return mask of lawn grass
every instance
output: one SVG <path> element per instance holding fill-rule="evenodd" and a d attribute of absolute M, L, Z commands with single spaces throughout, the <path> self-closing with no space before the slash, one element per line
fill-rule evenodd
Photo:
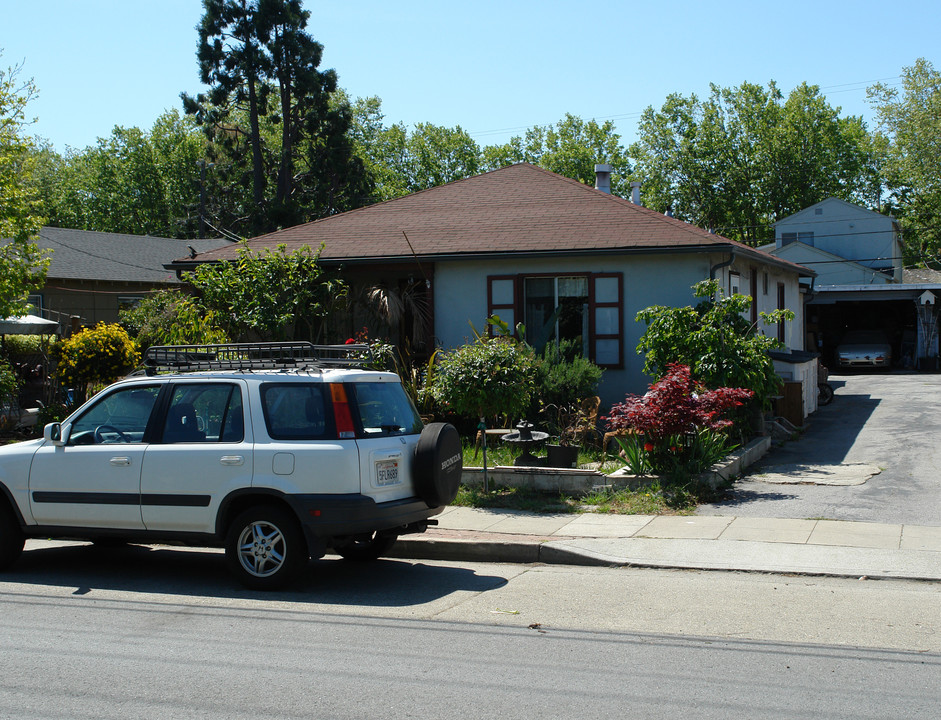
<path fill-rule="evenodd" d="M 461 486 L 453 505 L 478 508 L 499 508 L 541 513 L 582 513 L 586 512 L 624 514 L 691 514 L 704 498 L 693 489 L 673 486 L 662 487 L 656 480 L 650 486 L 634 490 L 623 488 L 605 488 L 583 495 L 572 495 L 542 492 L 529 488 L 500 487 L 488 492 L 479 486 Z M 487 460 L 488 467 L 512 466 L 520 450 L 496 442 L 493 447 L 488 447 Z M 463 449 L 464 467 L 480 467 L 483 463 L 482 450 L 475 451 L 473 443 L 465 443 Z M 578 462 L 579 467 L 592 465 L 598 468 L 602 459 L 600 450 L 581 447 Z M 611 472 L 623 466 L 623 462 L 609 455 L 602 469 L 603 472 Z"/>
<path fill-rule="evenodd" d="M 563 493 L 546 493 L 527 488 L 498 488 L 489 492 L 478 486 L 469 487 L 462 485 L 452 505 L 467 507 L 490 509 L 501 508 L 545 514 L 556 513 L 583 513 L 587 512 L 616 514 L 687 515 L 694 512 L 699 500 L 695 494 L 683 488 L 661 488 L 657 482 L 650 486 L 636 490 L 608 488 L 597 490 L 585 495 L 570 495 Z"/>
<path fill-rule="evenodd" d="M 512 466 L 515 460 L 520 454 L 520 450 L 503 443 L 493 443 L 492 438 L 487 449 L 487 467 L 506 466 Z M 469 443 L 465 442 L 463 446 L 463 467 L 483 467 L 483 449 L 475 449 L 473 442 Z M 593 448 L 580 448 L 577 462 L 579 467 L 594 463 L 598 463 L 601 459 L 601 451 Z M 608 461 L 612 463 L 611 472 L 624 464 L 619 461 L 614 461 L 609 454 Z M 538 455 L 545 454 L 544 449 L 537 449 L 534 454 Z"/>

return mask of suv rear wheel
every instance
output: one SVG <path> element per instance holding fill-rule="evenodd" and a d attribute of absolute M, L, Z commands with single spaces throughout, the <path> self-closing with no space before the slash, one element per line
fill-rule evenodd
<path fill-rule="evenodd" d="M 374 533 L 368 536 L 357 537 L 334 543 L 334 549 L 336 553 L 345 559 L 357 561 L 368 561 L 375 560 L 389 551 L 397 540 L 398 536 L 393 534 Z"/>
<path fill-rule="evenodd" d="M 5 570 L 13 564 L 22 552 L 25 543 L 25 539 L 12 510 L 0 499 L 0 570 Z"/>
<path fill-rule="evenodd" d="M 237 516 L 229 528 L 225 544 L 226 555 L 230 568 L 242 583 L 252 589 L 267 590 L 278 589 L 294 579 L 310 558 L 302 532 L 295 517 L 287 510 L 274 506 L 261 506 L 246 510 Z"/>

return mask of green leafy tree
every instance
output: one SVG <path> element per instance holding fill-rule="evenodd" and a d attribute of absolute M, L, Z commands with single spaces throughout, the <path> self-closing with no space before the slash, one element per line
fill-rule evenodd
<path fill-rule="evenodd" d="M 406 147 L 407 131 L 404 124 L 396 124 L 389 127 L 385 127 L 380 98 L 373 96 L 366 98 L 358 98 L 351 104 L 353 119 L 349 133 L 356 154 L 362 161 L 373 187 L 376 199 L 384 201 L 407 194 L 409 190 L 409 181 L 408 158 Z"/>
<path fill-rule="evenodd" d="M 349 131 L 356 153 L 362 159 L 373 184 L 377 199 L 386 200 L 520 162 L 529 162 L 559 174 L 593 185 L 595 181 L 595 164 L 608 163 L 613 165 L 612 192 L 624 196 L 629 194 L 630 163 L 612 122 L 585 121 L 570 114 L 554 126 L 536 127 L 502 145 L 480 147 L 460 125 L 451 128 L 420 122 L 410 131 L 403 122 L 385 126 L 380 98 L 374 97 L 356 99 L 351 105 L 354 120 Z"/>
<path fill-rule="evenodd" d="M 70 387 L 76 390 L 75 404 L 80 404 L 86 398 L 89 387 L 109 383 L 128 373 L 138 364 L 140 357 L 136 344 L 120 325 L 100 323 L 93 328 L 87 328 L 53 346 L 52 354 L 57 363 L 55 374 L 61 387 Z"/>
<path fill-rule="evenodd" d="M 587 121 L 567 113 L 564 118 L 553 126 L 535 126 L 526 131 L 525 136 L 513 137 L 507 144 L 484 147 L 482 167 L 490 170 L 521 162 L 531 163 L 553 172 L 589 185 L 595 185 L 595 164 L 607 163 L 613 166 L 611 189 L 613 194 L 628 198 L 631 191 L 629 186 L 631 169 L 629 159 L 612 122 L 608 121 L 601 124 L 594 120 Z"/>
<path fill-rule="evenodd" d="M 144 298 L 137 306 L 121 312 L 121 323 L 136 340 L 142 352 L 152 345 L 179 345 L 224 343 L 230 340 L 223 329 L 217 326 L 215 313 L 200 306 L 192 297 L 177 290 L 155 292 Z"/>
<path fill-rule="evenodd" d="M 197 163 L 205 154 L 205 138 L 191 119 L 172 109 L 158 117 L 151 130 L 146 132 L 136 128 L 115 127 L 109 137 L 99 139 L 95 145 L 79 151 L 69 149 L 62 157 L 49 148 L 40 149 L 36 179 L 50 224 L 77 229 L 171 237 L 194 237 L 198 236 L 199 170 Z"/>
<path fill-rule="evenodd" d="M 336 275 L 323 270 L 319 263 L 320 249 L 315 254 L 307 245 L 288 254 L 284 244 L 257 252 L 244 245 L 238 249 L 236 261 L 202 265 L 193 273 L 187 273 L 186 278 L 196 289 L 200 304 L 213 313 L 214 321 L 233 339 L 251 336 L 264 340 L 315 340 L 323 334 L 323 320 L 346 293 L 346 286 Z"/>
<path fill-rule="evenodd" d="M 36 155 L 35 147 L 23 133 L 27 123 L 26 108 L 37 92 L 32 80 L 20 81 L 21 66 L 0 70 L 0 238 L 6 242 L 0 247 L 0 317 L 25 314 L 27 295 L 43 286 L 49 259 L 34 241 L 43 222 L 31 182 Z"/>
<path fill-rule="evenodd" d="M 670 94 L 658 112 L 650 107 L 643 112 L 638 129 L 639 140 L 630 146 L 630 156 L 636 160 L 635 175 L 643 181 L 644 205 L 660 211 L 672 209 L 676 217 L 701 226 L 713 228 L 725 236 L 754 245 L 773 237 L 772 222 L 831 196 L 857 202 L 873 191 L 871 147 L 863 121 L 858 117 L 841 118 L 839 108 L 830 107 L 817 86 L 799 85 L 786 99 L 773 81 L 766 88 L 749 82 L 730 89 L 712 85 L 708 99 Z"/>
<path fill-rule="evenodd" d="M 403 122 L 385 127 L 380 98 L 375 97 L 356 99 L 352 106 L 353 122 L 350 129 L 350 135 L 357 154 L 362 160 L 371 180 L 377 199 L 386 200 L 472 176 L 480 172 L 481 149 L 465 130 L 459 126 L 450 128 L 429 123 L 418 123 L 410 133 Z"/>
<path fill-rule="evenodd" d="M 182 94 L 184 108 L 203 126 L 211 143 L 210 159 L 228 169 L 219 178 L 228 180 L 227 188 L 244 183 L 251 188 L 250 202 L 241 203 L 248 213 L 248 230 L 255 235 L 339 210 L 363 201 L 364 171 L 346 135 L 353 118 L 349 106 L 330 102 L 338 86 L 335 70 L 318 71 L 324 48 L 305 31 L 310 13 L 302 9 L 301 0 L 203 0 L 204 14 L 200 24 L 197 56 L 201 80 L 211 89 L 194 97 Z"/>
<path fill-rule="evenodd" d="M 418 123 L 408 137 L 406 145 L 409 161 L 409 191 L 414 192 L 478 174 L 480 150 L 477 144 L 464 129 L 459 126 L 448 128 L 427 123 Z"/>
<path fill-rule="evenodd" d="M 779 340 L 761 334 L 755 326 L 745 318 L 752 300 L 749 296 L 736 294 L 725 297 L 716 280 L 700 282 L 693 286 L 694 296 L 703 300 L 695 307 L 651 306 L 639 312 L 636 319 L 647 324 L 636 349 L 645 356 L 644 372 L 656 379 L 663 377 L 674 363 L 689 366 L 693 379 L 711 389 L 726 387 L 746 388 L 752 391 L 761 405 L 765 407 L 781 385 L 768 351 L 782 346 Z M 795 314 L 788 309 L 759 314 L 766 325 L 793 320 Z"/>
<path fill-rule="evenodd" d="M 57 208 L 60 214 L 55 220 L 65 227 L 127 233 L 161 233 L 167 229 L 163 221 L 167 216 L 166 201 L 156 168 L 156 155 L 144 133 L 137 128 L 124 128 L 116 127 L 109 138 L 99 138 L 97 145 L 69 157 L 68 168 L 64 178 L 67 183 Z"/>
<path fill-rule="evenodd" d="M 876 112 L 878 133 L 884 153 L 884 168 L 890 194 L 888 210 L 899 216 L 905 231 L 907 261 L 941 267 L 941 75 L 930 62 L 921 58 L 913 66 L 902 69 L 902 90 L 879 83 L 868 89 L 868 96 Z"/>

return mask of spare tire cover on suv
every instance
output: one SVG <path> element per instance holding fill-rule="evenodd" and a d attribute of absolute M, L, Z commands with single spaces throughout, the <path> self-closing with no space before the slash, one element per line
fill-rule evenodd
<path fill-rule="evenodd" d="M 456 497 L 461 478 L 463 468 L 461 443 L 458 431 L 453 425 L 446 423 L 431 423 L 424 427 L 416 447 L 414 464 L 416 493 L 431 507 L 447 506 Z"/>

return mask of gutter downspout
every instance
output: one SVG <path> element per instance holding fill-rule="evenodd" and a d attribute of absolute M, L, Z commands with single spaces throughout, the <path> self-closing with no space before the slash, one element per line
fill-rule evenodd
<path fill-rule="evenodd" d="M 816 276 L 813 276 L 811 279 L 810 285 L 805 297 L 804 302 L 805 305 L 814 299 L 816 293 L 815 288 L 815 284 Z"/>
<path fill-rule="evenodd" d="M 710 268 L 709 280 L 716 280 L 716 272 L 721 269 L 732 265 L 735 259 L 735 254 L 734 250 L 730 251 L 730 256 L 728 260 L 715 265 Z"/>

